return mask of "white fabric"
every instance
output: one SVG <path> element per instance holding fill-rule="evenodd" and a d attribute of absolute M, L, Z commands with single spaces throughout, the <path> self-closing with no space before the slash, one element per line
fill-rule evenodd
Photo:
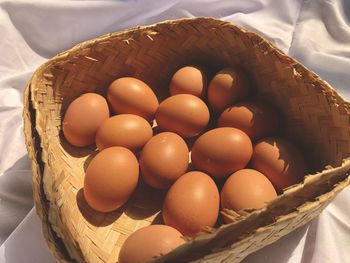
<path fill-rule="evenodd" d="M 23 262 L 31 263 L 54 262 L 45 245 L 40 228 L 40 222 L 32 209 L 33 203 L 31 196 L 31 170 L 23 139 L 22 108 L 23 102 L 22 93 L 26 83 L 39 65 L 57 53 L 67 49 L 80 42 L 109 32 L 113 32 L 133 26 L 149 24 L 164 20 L 183 17 L 212 16 L 233 22 L 260 33 L 283 50 L 299 60 L 331 84 L 345 99 L 350 100 L 350 90 L 348 86 L 350 82 L 350 2 L 346 0 L 295 0 L 283 1 L 261 0 L 240 1 L 226 0 L 171 0 L 155 1 L 151 0 L 133 1 L 0 1 L 0 234 L 0 262 L 12 263 Z M 244 262 L 292 262 L 333 263 L 348 262 L 350 257 L 349 245 L 350 241 L 350 189 L 345 189 L 319 217 L 307 225 L 247 258 Z"/>
<path fill-rule="evenodd" d="M 46 243 L 41 234 L 41 224 L 35 213 L 35 209 L 33 208 L 24 219 L 12 234 L 8 238 L 4 244 L 0 248 L 0 262 L 4 262 L 23 263 L 27 262 L 44 263 L 50 263 L 56 262 L 46 245 Z"/>

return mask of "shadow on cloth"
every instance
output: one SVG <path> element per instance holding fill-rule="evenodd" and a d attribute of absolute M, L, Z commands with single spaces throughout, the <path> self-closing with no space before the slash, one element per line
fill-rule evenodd
<path fill-rule="evenodd" d="M 264 262 L 275 263 L 288 262 L 288 260 L 292 255 L 295 250 L 305 235 L 308 235 L 308 230 L 311 223 L 307 223 L 307 224 L 301 227 L 289 234 L 283 237 L 274 243 L 269 245 L 262 249 L 247 256 L 241 263 L 251 263 Z"/>
<path fill-rule="evenodd" d="M 31 181 L 32 173 L 30 166 L 30 161 L 27 154 L 17 160 L 11 167 L 4 171 L 0 177 L 0 214 L 1 212 L 0 221 L 0 246 L 4 241 L 10 235 L 27 214 L 33 206 L 32 179 Z"/>

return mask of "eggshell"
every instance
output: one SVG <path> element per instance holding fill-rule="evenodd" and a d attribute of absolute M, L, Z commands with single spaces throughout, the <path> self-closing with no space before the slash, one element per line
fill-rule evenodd
<path fill-rule="evenodd" d="M 205 97 L 207 88 L 207 78 L 205 72 L 201 68 L 193 66 L 185 66 L 187 67 L 180 68 L 173 76 L 170 83 L 169 87 L 171 95 L 184 94 L 190 94 L 198 97 L 203 99 Z"/>
<path fill-rule="evenodd" d="M 167 194 L 164 201 L 162 213 L 165 224 L 173 227 L 177 229 L 184 235 L 192 236 L 199 232 L 205 226 L 213 227 L 217 220 L 219 211 L 220 201 L 219 192 L 215 183 L 207 174 L 196 171 L 186 173 L 182 176 L 172 185 Z"/>
<path fill-rule="evenodd" d="M 149 140 L 144 147 L 141 153 L 140 162 L 141 174 L 146 183 L 155 188 L 160 189 L 166 189 L 178 178 L 186 172 L 189 164 L 189 151 L 186 143 L 179 135 L 169 132 L 164 132 L 156 135 Z"/>
<path fill-rule="evenodd" d="M 230 127 L 237 128 L 241 130 L 247 134 L 252 140 L 260 139 L 264 137 L 271 136 L 278 133 L 279 122 L 277 114 L 275 110 L 267 105 L 255 102 L 247 102 L 235 104 L 227 108 L 220 116 L 218 120 L 218 127 Z"/>
<path fill-rule="evenodd" d="M 251 158 L 252 152 L 252 145 L 251 141 L 247 135 L 239 129 L 227 127 L 217 128 L 209 131 L 200 136 L 195 142 L 192 148 L 191 157 L 193 165 L 199 170 L 209 174 L 216 179 L 223 179 L 238 170 L 245 168 Z"/>
<path fill-rule="evenodd" d="M 221 112 L 228 107 L 233 104 L 245 98 L 249 95 L 250 89 L 250 85 L 248 80 L 245 74 L 242 70 L 238 69 L 231 68 L 227 68 L 218 72 L 211 81 L 208 88 L 208 99 L 209 103 L 214 111 Z"/>
<path fill-rule="evenodd" d="M 302 181 L 303 177 L 308 173 L 308 168 L 305 160 L 302 154 L 293 144 L 282 138 L 270 137 L 269 138 L 265 138 L 257 142 L 254 146 L 252 160 L 252 168 L 257 170 L 264 174 L 274 185 L 278 189 L 282 189 Z"/>
<path fill-rule="evenodd" d="M 138 79 L 130 77 L 124 77 L 118 79 L 111 83 L 108 89 L 107 98 L 111 106 L 115 112 L 121 114 L 125 113 L 138 115 L 144 118 L 150 122 L 154 119 L 154 116 L 159 104 L 158 100 L 152 89 L 148 85 L 142 81 Z"/>
<path fill-rule="evenodd" d="M 89 145 L 94 143 L 95 139 L 95 135 L 97 131 L 100 126 L 109 116 L 109 110 L 107 102 L 103 96 L 93 93 L 85 93 L 70 103 L 65 113 L 64 118 L 62 124 L 62 128 L 64 136 L 69 143 L 75 146 L 82 147 Z"/>
<path fill-rule="evenodd" d="M 187 94 L 180 94 L 173 96 L 169 97 L 160 104 L 156 114 L 156 121 L 158 125 L 162 130 L 174 132 L 178 134 L 183 137 L 191 137 L 196 135 L 200 133 L 208 124 L 210 116 L 209 111 L 206 105 L 202 100 L 197 97 L 193 95 Z"/>
<path fill-rule="evenodd" d="M 143 118 L 139 116 L 130 114 L 121 114 L 112 117 L 103 122 L 98 131 L 96 135 L 96 144 L 99 150 L 102 150 L 109 147 L 114 146 L 123 146 L 136 153 L 140 151 L 147 141 L 153 136 L 153 132 L 152 128 L 148 122 Z"/>
<path fill-rule="evenodd" d="M 84 188 L 83 190 L 85 199 L 89 206 L 100 212 L 110 212 L 120 207 L 130 198 L 136 187 L 139 175 L 139 167 L 138 162 L 134 154 L 129 150 L 123 147 L 110 147 L 97 154 L 88 166 L 84 180 Z"/>
<path fill-rule="evenodd" d="M 144 227 L 136 231 L 129 236 L 123 244 L 119 253 L 118 263 L 144 263 L 152 261 L 155 257 L 166 254 L 181 245 L 185 242 L 180 232 L 173 228 L 165 225 L 149 225 L 151 226 Z"/>
<path fill-rule="evenodd" d="M 237 212 L 244 209 L 257 209 L 265 207 L 267 203 L 277 197 L 276 191 L 270 181 L 261 173 L 255 170 L 251 169 L 242 169 L 232 174 L 226 181 L 222 189 L 221 194 L 221 204 L 222 208 L 232 209 Z"/>

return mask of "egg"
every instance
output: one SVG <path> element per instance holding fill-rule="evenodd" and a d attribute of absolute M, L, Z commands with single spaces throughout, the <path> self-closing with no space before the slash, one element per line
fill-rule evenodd
<path fill-rule="evenodd" d="M 270 137 L 269 138 L 265 138 L 257 142 L 254 146 L 251 164 L 253 169 L 256 169 L 262 173 L 272 182 L 274 186 L 280 190 L 297 183 L 301 182 L 303 178 L 308 172 L 308 166 L 302 154 L 293 144 L 282 138 Z"/>
<path fill-rule="evenodd" d="M 185 243 L 185 241 L 182 237 L 181 233 L 177 230 L 169 226 L 163 225 L 151 225 L 137 230 L 128 237 L 125 241 L 120 250 L 119 254 L 118 263 L 145 263 L 154 260 L 154 258 L 168 253 L 179 246 Z"/>
<path fill-rule="evenodd" d="M 94 143 L 95 139 L 95 135 L 97 131 L 100 126 L 109 116 L 109 110 L 107 102 L 103 96 L 93 93 L 85 93 L 74 100 L 70 103 L 65 113 L 64 118 L 62 124 L 62 128 L 64 136 L 69 143 L 75 146 L 82 147 L 89 145 Z"/>
<path fill-rule="evenodd" d="M 99 150 L 102 150 L 109 147 L 114 146 L 123 146 L 136 153 L 140 151 L 147 141 L 150 140 L 153 135 L 153 130 L 149 123 L 143 118 L 139 116 L 130 114 L 121 114 L 112 117 L 103 122 L 97 132 L 96 137 L 96 144 Z"/>
<path fill-rule="evenodd" d="M 271 136 L 278 133 L 279 122 L 277 114 L 275 110 L 267 105 L 255 102 L 245 102 L 232 105 L 223 111 L 218 120 L 218 127 L 230 127 L 237 128 L 241 130 L 247 134 L 252 140 L 260 139 L 264 137 Z"/>
<path fill-rule="evenodd" d="M 170 132 L 164 132 L 156 135 L 147 142 L 142 151 L 140 157 L 140 163 L 141 173 L 143 178 L 147 184 L 154 188 L 161 189 L 166 189 L 182 175 L 186 172 L 189 164 L 189 151 L 186 142 L 177 134 Z"/>
<path fill-rule="evenodd" d="M 165 198 L 163 205 L 162 213 L 165 224 L 173 227 L 180 231 L 183 235 L 193 236 L 199 232 L 205 226 L 213 227 L 217 221 L 220 203 L 219 191 L 215 183 L 211 177 L 204 173 L 196 171 L 189 172 L 180 177 L 170 188 Z"/>
<path fill-rule="evenodd" d="M 237 212 L 244 209 L 257 209 L 265 207 L 267 203 L 277 197 L 276 191 L 270 181 L 261 173 L 255 170 L 251 169 L 244 169 L 237 171 L 228 177 L 221 191 L 221 204 L 222 208 L 230 209 Z"/>
<path fill-rule="evenodd" d="M 156 113 L 156 121 L 158 125 L 162 130 L 167 131 L 174 132 L 185 138 L 192 137 L 200 133 L 208 124 L 210 116 L 208 108 L 204 102 L 196 96 L 188 94 L 178 94 L 180 95 L 175 95 L 168 98 L 161 103 Z"/>
<path fill-rule="evenodd" d="M 214 76 L 209 85 L 208 90 L 208 99 L 209 103 L 214 111 L 221 112 L 228 107 L 233 104 L 245 98 L 249 95 L 250 89 L 250 85 L 247 77 L 243 71 L 239 69 L 227 68 L 220 71 Z"/>
<path fill-rule="evenodd" d="M 158 107 L 159 103 L 157 98 L 153 91 L 147 84 L 140 80 L 132 77 L 124 77 L 116 80 L 111 83 L 108 89 L 107 99 L 111 106 L 114 111 L 119 114 L 133 114 L 138 115 L 144 118 L 149 122 L 153 121 L 155 113 Z"/>
<path fill-rule="evenodd" d="M 198 97 L 203 99 L 206 95 L 207 83 L 207 79 L 204 70 L 198 67 L 194 66 L 187 66 L 179 69 L 173 76 L 170 82 L 169 88 L 171 95 L 184 94 L 190 94 Z"/>
<path fill-rule="evenodd" d="M 245 133 L 238 129 L 227 127 L 223 127 L 210 130 L 199 137 L 195 142 L 192 148 L 191 156 L 192 162 L 195 168 L 206 173 L 207 173 L 216 179 L 223 179 L 238 170 L 245 168 L 251 158 L 252 152 L 252 144 L 250 138 Z"/>
<path fill-rule="evenodd" d="M 95 210 L 101 212 L 110 212 L 122 206 L 130 197 L 136 188 L 139 176 L 139 167 L 138 162 L 134 154 L 129 150 L 123 147 L 110 147 L 97 154 L 92 160 L 88 166 L 84 179 L 84 186 L 83 191 L 85 199 L 89 206 Z"/>

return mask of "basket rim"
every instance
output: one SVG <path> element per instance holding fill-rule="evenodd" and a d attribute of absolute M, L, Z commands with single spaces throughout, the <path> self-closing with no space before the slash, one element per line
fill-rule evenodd
<path fill-rule="evenodd" d="M 298 68 L 294 68 L 295 73 L 303 75 L 306 73 L 320 82 L 335 96 L 336 102 L 342 104 L 346 104 L 350 109 L 350 102 L 347 102 L 327 81 L 323 80 L 320 76 L 310 69 L 306 67 L 303 63 L 294 58 L 289 56 L 267 39 L 259 34 L 234 23 L 213 17 L 200 16 L 198 17 L 188 18 L 170 19 L 151 24 L 131 27 L 120 31 L 104 34 L 95 38 L 85 40 L 64 51 L 60 52 L 37 68 L 33 75 L 33 77 L 41 72 L 49 66 L 59 62 L 73 52 L 82 50 L 89 47 L 93 46 L 98 43 L 111 38 L 135 33 L 146 35 L 151 38 L 153 34 L 157 34 L 156 28 L 163 25 L 170 25 L 194 21 L 199 23 L 204 22 L 210 22 L 218 23 L 217 26 L 228 26 L 233 27 L 242 32 L 258 39 L 259 42 L 265 42 L 268 48 L 280 58 L 286 59 L 298 65 Z M 145 31 L 150 28 L 152 30 Z M 34 78 L 31 78 L 31 83 Z M 123 40 L 127 42 L 129 40 Z M 324 91 L 324 87 L 322 87 Z"/>

